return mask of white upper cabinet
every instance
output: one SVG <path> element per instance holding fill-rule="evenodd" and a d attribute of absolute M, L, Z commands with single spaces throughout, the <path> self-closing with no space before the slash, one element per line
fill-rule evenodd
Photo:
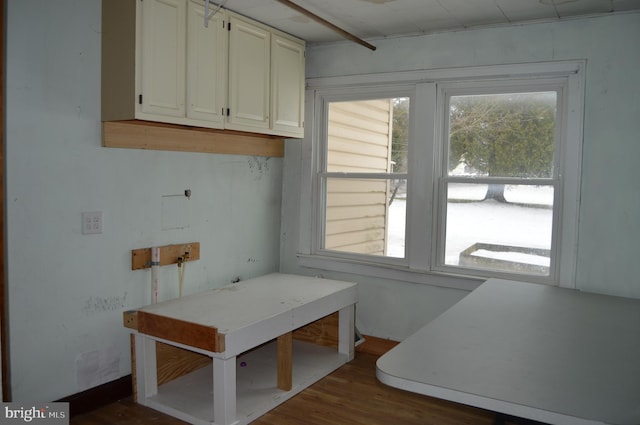
<path fill-rule="evenodd" d="M 230 13 L 229 72 L 229 114 L 226 128 L 237 130 L 255 131 L 292 137 L 303 137 L 305 71 L 304 42 L 244 17 Z"/>
<path fill-rule="evenodd" d="M 257 25 L 246 19 L 236 15 L 230 15 L 229 49 L 229 112 L 227 128 L 236 130 L 265 131 L 269 129 L 270 87 L 270 33 L 267 28 Z"/>
<path fill-rule="evenodd" d="M 187 118 L 196 121 L 205 121 L 200 125 L 220 128 L 224 127 L 224 113 L 227 102 L 227 37 L 226 18 L 224 14 L 218 13 L 209 17 L 207 26 L 204 25 L 205 8 L 202 1 L 190 0 L 188 5 L 187 34 L 187 97 Z"/>
<path fill-rule="evenodd" d="M 305 45 L 289 37 L 273 34 L 271 42 L 271 128 L 278 134 L 286 135 L 294 137 L 303 137 L 305 82 Z"/>
<path fill-rule="evenodd" d="M 224 108 L 226 104 L 226 60 L 227 32 L 225 28 L 224 14 L 216 14 L 209 17 L 207 26 L 204 25 L 205 8 L 202 0 L 145 0 L 140 2 L 138 40 L 140 64 L 137 70 L 137 75 L 139 97 L 136 118 L 177 124 L 224 128 Z"/>
<path fill-rule="evenodd" d="M 174 117 L 185 117 L 185 97 L 186 19 L 186 4 L 184 0 L 146 0 L 141 2 L 141 23 L 139 31 L 141 59 L 140 64 L 139 92 L 141 96 L 136 116 L 143 119 L 153 119 L 156 115 Z"/>
<path fill-rule="evenodd" d="M 292 137 L 303 137 L 304 77 L 304 42 L 267 26 L 223 9 L 211 14 L 216 8 L 212 6 L 206 26 L 204 0 L 103 0 L 102 87 L 102 121 L 135 119 L 210 128 L 226 129 Z"/>

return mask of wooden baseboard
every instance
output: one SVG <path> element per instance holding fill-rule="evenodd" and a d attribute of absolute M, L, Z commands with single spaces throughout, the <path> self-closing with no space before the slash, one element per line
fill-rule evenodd
<path fill-rule="evenodd" d="M 380 356 L 384 354 L 391 349 L 396 346 L 399 342 L 387 339 L 380 338 L 366 335 L 363 335 L 364 341 L 356 347 L 356 351 L 359 352 L 372 354 Z"/>
<path fill-rule="evenodd" d="M 71 417 L 94 410 L 128 397 L 132 396 L 132 375 L 127 375 L 118 379 L 98 386 L 79 393 L 74 394 L 55 401 L 58 402 L 65 402 L 69 403 L 69 409 Z"/>

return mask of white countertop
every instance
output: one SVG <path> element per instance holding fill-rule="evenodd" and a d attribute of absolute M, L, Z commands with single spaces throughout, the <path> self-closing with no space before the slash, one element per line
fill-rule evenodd
<path fill-rule="evenodd" d="M 377 364 L 377 377 L 384 383 L 411 391 L 446 399 L 521 417 L 558 424 L 613 424 L 640 425 L 640 300 L 600 295 L 548 286 L 495 279 L 490 279 L 450 309 L 380 358 Z"/>

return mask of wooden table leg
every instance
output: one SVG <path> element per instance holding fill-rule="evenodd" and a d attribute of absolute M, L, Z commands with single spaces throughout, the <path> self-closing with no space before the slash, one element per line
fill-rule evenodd
<path fill-rule="evenodd" d="M 292 332 L 285 333 L 277 338 L 277 384 L 278 388 L 285 391 L 290 391 L 292 388 L 292 342 L 293 344 Z"/>
<path fill-rule="evenodd" d="M 136 357 L 135 346 L 136 348 L 135 339 L 135 335 L 130 333 L 130 343 L 131 361 L 132 379 L 132 383 L 133 401 L 137 403 L 137 382 Z"/>

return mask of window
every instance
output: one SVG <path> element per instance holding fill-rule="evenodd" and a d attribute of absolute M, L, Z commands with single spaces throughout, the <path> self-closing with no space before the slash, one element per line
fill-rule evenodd
<path fill-rule="evenodd" d="M 397 206 L 406 202 L 406 192 L 409 97 L 396 98 L 377 98 L 364 100 L 327 102 L 326 160 L 322 162 L 324 170 L 319 174 L 324 192 L 324 225 L 322 249 L 348 253 L 405 258 L 405 223 L 404 208 Z"/>
<path fill-rule="evenodd" d="M 501 277 L 573 286 L 578 205 L 582 96 L 582 62 L 555 63 L 416 72 L 319 80 L 317 86 L 310 80 L 310 92 L 315 102 L 310 162 L 314 172 L 309 183 L 309 209 L 303 209 L 303 226 L 309 229 L 301 247 L 302 265 L 415 281 L 469 278 Z"/>
<path fill-rule="evenodd" d="M 491 276 L 498 272 L 538 276 L 549 278 L 553 275 L 556 260 L 551 254 L 554 236 L 554 194 L 560 192 L 559 167 L 554 164 L 559 159 L 561 135 L 557 132 L 563 116 L 558 114 L 562 90 L 562 82 L 557 86 L 529 82 L 531 92 L 511 91 L 528 87 L 523 81 L 517 88 L 495 86 L 486 88 L 441 88 L 444 101 L 443 150 L 441 179 L 443 183 L 438 202 L 443 210 L 439 227 L 438 266 L 442 269 Z"/>

